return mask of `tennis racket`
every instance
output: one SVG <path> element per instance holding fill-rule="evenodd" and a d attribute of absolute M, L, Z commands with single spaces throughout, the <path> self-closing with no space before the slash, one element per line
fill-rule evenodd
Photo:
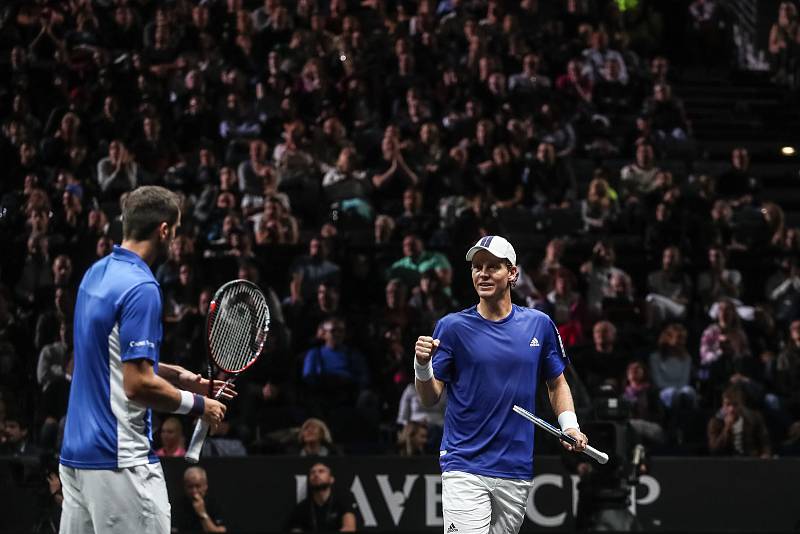
<path fill-rule="evenodd" d="M 238 279 L 226 283 L 217 290 L 209 305 L 206 324 L 209 390 L 209 397 L 219 399 L 226 388 L 222 386 L 213 396 L 214 367 L 228 376 L 225 386 L 231 383 L 243 372 L 255 363 L 263 351 L 269 328 L 270 314 L 265 295 L 258 286 L 248 280 Z M 197 463 L 206 437 L 209 430 L 209 424 L 200 418 L 195 427 L 185 458 L 190 463 Z"/>
<path fill-rule="evenodd" d="M 531 413 L 515 404 L 512 409 L 518 414 L 559 439 L 573 445 L 577 443 L 576 439 Z M 609 459 L 608 455 L 604 452 L 598 450 L 588 445 L 582 452 L 596 461 L 601 464 L 607 463 Z"/>

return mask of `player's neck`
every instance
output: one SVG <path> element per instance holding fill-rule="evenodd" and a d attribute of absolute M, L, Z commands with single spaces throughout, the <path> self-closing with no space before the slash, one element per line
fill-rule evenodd
<path fill-rule="evenodd" d="M 149 265 L 153 264 L 156 258 L 157 253 L 155 245 L 150 241 L 143 241 L 123 240 L 120 247 L 135 253 L 141 257 L 143 261 Z"/>
<path fill-rule="evenodd" d="M 485 319 L 493 321 L 498 321 L 507 317 L 512 312 L 512 304 L 510 294 L 506 294 L 497 299 L 480 299 L 477 308 L 478 313 Z"/>

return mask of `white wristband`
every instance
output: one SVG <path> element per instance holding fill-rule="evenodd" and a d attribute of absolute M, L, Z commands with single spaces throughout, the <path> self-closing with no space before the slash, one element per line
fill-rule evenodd
<path fill-rule="evenodd" d="M 558 415 L 558 421 L 562 431 L 566 431 L 568 429 L 573 428 L 577 430 L 580 430 L 575 412 L 571 411 L 565 411 Z"/>
<path fill-rule="evenodd" d="M 194 394 L 188 391 L 180 390 L 181 397 L 181 401 L 179 407 L 172 413 L 181 414 L 188 414 L 192 409 L 194 405 Z"/>
<path fill-rule="evenodd" d="M 415 356 L 414 360 L 414 364 L 415 378 L 418 380 L 423 382 L 431 380 L 434 377 L 432 363 L 429 359 L 426 365 L 420 365 Z"/>

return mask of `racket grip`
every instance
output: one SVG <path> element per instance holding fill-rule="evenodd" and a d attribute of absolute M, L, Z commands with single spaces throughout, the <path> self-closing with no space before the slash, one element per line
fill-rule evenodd
<path fill-rule="evenodd" d="M 206 421 L 199 419 L 195 427 L 189 446 L 185 455 L 185 460 L 189 463 L 194 464 L 198 463 L 200 455 L 204 442 L 209 430 L 209 425 Z"/>
<path fill-rule="evenodd" d="M 589 445 L 588 444 L 583 452 L 587 455 L 601 464 L 605 464 L 608 462 L 609 458 L 608 454 L 604 452 L 600 451 Z"/>

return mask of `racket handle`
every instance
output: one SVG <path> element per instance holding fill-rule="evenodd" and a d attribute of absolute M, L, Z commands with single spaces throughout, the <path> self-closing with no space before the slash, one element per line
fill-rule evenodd
<path fill-rule="evenodd" d="M 587 455 L 601 464 L 605 464 L 608 462 L 609 458 L 608 454 L 604 452 L 600 451 L 589 445 L 588 444 L 583 452 Z"/>
<path fill-rule="evenodd" d="M 185 460 L 189 463 L 194 464 L 198 463 L 200 455 L 204 442 L 209 430 L 209 425 L 206 421 L 199 419 L 195 427 L 189 446 L 185 455 Z"/>

